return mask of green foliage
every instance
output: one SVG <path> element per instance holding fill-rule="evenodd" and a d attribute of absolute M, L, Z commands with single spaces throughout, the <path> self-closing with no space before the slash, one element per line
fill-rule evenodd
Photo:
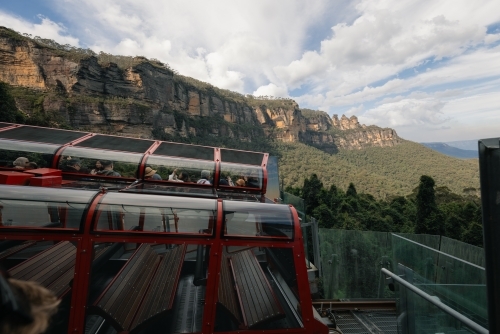
<path fill-rule="evenodd" d="M 369 193 L 380 199 L 389 199 L 394 196 L 405 196 L 412 192 L 418 182 L 421 175 L 428 175 L 434 179 L 440 187 L 445 187 L 455 194 L 467 194 L 473 198 L 478 195 L 479 179 L 478 159 L 463 160 L 445 156 L 416 143 L 405 141 L 399 145 L 392 147 L 376 147 L 350 151 L 342 150 L 337 154 L 329 154 L 310 146 L 300 143 L 275 143 L 276 150 L 282 153 L 279 163 L 280 173 L 285 186 L 295 187 L 301 186 L 305 179 L 315 173 L 322 181 L 326 188 L 333 184 L 345 191 L 351 182 L 355 183 L 358 192 Z M 440 201 L 440 193 L 447 196 L 444 191 L 437 191 L 437 200 Z"/>
<path fill-rule="evenodd" d="M 396 196 L 386 199 L 377 199 L 370 194 L 357 192 L 354 183 L 350 184 L 346 192 L 341 191 L 333 184 L 326 189 L 321 179 L 313 173 L 309 178 L 305 179 L 302 187 L 288 187 L 284 190 L 304 198 L 307 214 L 316 218 L 320 228 L 327 228 L 387 232 L 439 234 L 478 246 L 482 245 L 481 211 L 477 197 L 472 200 L 466 196 L 461 196 L 448 191 L 443 191 L 444 187 L 436 187 L 433 179 L 428 176 L 423 175 L 417 193 L 407 196 Z M 441 189 L 440 201 L 436 201 L 436 189 Z"/>
<path fill-rule="evenodd" d="M 15 100 L 11 94 L 9 89 L 9 85 L 0 81 L 0 121 L 14 123 L 24 123 L 25 119 L 24 115 L 19 111 L 16 105 Z"/>

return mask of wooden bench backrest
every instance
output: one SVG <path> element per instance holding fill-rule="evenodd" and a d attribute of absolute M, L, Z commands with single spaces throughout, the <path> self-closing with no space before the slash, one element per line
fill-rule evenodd
<path fill-rule="evenodd" d="M 10 275 L 14 278 L 22 280 L 35 281 L 53 291 L 58 297 L 62 297 L 69 289 L 69 283 L 73 277 L 76 258 L 76 248 L 70 241 L 62 241 L 42 252 L 30 258 L 9 270 Z"/>
<path fill-rule="evenodd" d="M 243 323 L 243 321 L 240 310 L 239 302 L 237 297 L 236 290 L 233 277 L 229 263 L 229 258 L 224 252 L 222 255 L 222 263 L 220 272 L 220 276 L 218 292 L 218 300 L 219 304 L 225 308 L 233 317 L 236 323 Z"/>
<path fill-rule="evenodd" d="M 223 254 L 222 261 L 218 294 L 218 302 L 222 306 L 231 314 L 236 322 L 243 328 L 251 328 L 272 320 L 284 317 L 285 314 L 260 265 L 252 250 L 245 250 L 231 255 Z"/>
<path fill-rule="evenodd" d="M 230 261 L 233 273 L 235 279 L 236 289 L 241 305 L 245 326 L 251 328 L 265 322 L 285 316 L 284 312 L 261 267 L 257 259 L 252 250 L 249 250 L 237 253 L 231 257 Z"/>
<path fill-rule="evenodd" d="M 186 249 L 186 245 L 181 245 L 166 253 L 162 259 L 148 244 L 142 244 L 131 257 L 94 304 L 92 310 L 111 322 L 117 331 L 136 331 L 147 323 L 150 319 L 165 311 L 171 309 Z"/>
<path fill-rule="evenodd" d="M 140 328 L 142 324 L 165 311 L 172 309 L 175 295 L 186 250 L 186 244 L 175 247 L 164 254 L 156 272 L 150 284 L 150 288 L 147 292 L 141 307 L 135 317 L 131 327 L 135 332 Z"/>

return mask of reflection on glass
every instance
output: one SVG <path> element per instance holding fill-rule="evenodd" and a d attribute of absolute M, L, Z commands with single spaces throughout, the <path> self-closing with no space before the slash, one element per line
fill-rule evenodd
<path fill-rule="evenodd" d="M 43 168 L 51 167 L 53 156 L 58 147 L 55 145 L 24 142 L 5 140 L 0 140 L 0 167 L 14 168 L 22 170 L 26 169 Z"/>
<path fill-rule="evenodd" d="M 179 333 L 188 333 L 201 332 L 205 297 L 205 281 L 209 260 L 209 247 L 204 245 L 178 244 L 156 244 L 94 243 L 94 262 L 92 266 L 86 315 L 87 333 L 95 333 L 96 328 L 108 332 Z"/>
<path fill-rule="evenodd" d="M 90 149 L 79 147 L 68 147 L 62 152 L 62 156 L 59 162 L 59 167 L 63 172 L 67 172 L 93 175 L 97 177 L 103 176 L 108 177 L 136 178 L 139 164 L 142 157 L 141 154 L 100 150 L 96 149 Z"/>
<path fill-rule="evenodd" d="M 460 304 L 460 309 L 476 322 L 487 328 L 487 302 L 485 269 L 481 267 L 417 243 L 401 236 L 393 235 L 392 240 L 395 262 L 405 267 L 406 272 L 412 272 L 406 276 L 413 278 L 409 282 L 415 285 L 425 292 L 437 297 L 445 304 L 453 308 Z"/>
<path fill-rule="evenodd" d="M 2 265 L 8 272 L 11 277 L 22 282 L 27 281 L 36 281 L 43 287 L 51 291 L 57 298 L 61 299 L 61 303 L 57 307 L 57 312 L 49 321 L 49 328 L 43 332 L 50 333 L 64 333 L 68 332 L 68 324 L 71 300 L 71 281 L 74 276 L 77 249 L 75 244 L 69 241 L 16 240 L 4 240 L 0 242 L 0 257 L 2 260 Z M 34 305 L 40 302 L 33 300 Z"/>
<path fill-rule="evenodd" d="M 216 202 L 212 200 L 173 198 L 145 195 L 135 196 L 137 195 L 118 193 L 111 193 L 106 195 L 98 208 L 97 221 L 96 230 L 115 230 L 178 233 L 195 234 L 211 234 L 214 226 L 216 217 L 215 208 Z M 136 204 L 140 201 L 140 205 Z"/>
<path fill-rule="evenodd" d="M 79 229 L 85 210 L 91 198 L 96 193 L 86 191 L 64 190 L 47 188 L 29 187 L 0 186 L 0 226 L 7 227 L 15 227 L 19 226 L 43 228 L 62 228 Z M 6 194 L 8 194 L 8 198 L 5 198 Z"/>
<path fill-rule="evenodd" d="M 392 254 L 390 234 L 382 232 L 343 230 L 320 228 L 319 232 L 321 260 L 321 265 L 323 272 L 324 299 L 374 298 L 394 298 L 394 293 L 389 290 L 384 277 L 380 271 L 382 267 L 392 271 Z"/>
<path fill-rule="evenodd" d="M 230 332 L 245 329 L 271 330 L 276 329 L 299 328 L 303 326 L 299 305 L 299 301 L 293 253 L 291 248 L 263 248 L 255 247 L 242 249 L 236 252 L 233 246 L 231 252 L 224 246 L 220 274 L 220 278 L 218 290 L 218 305 L 216 313 L 215 326 L 216 332 Z"/>
<path fill-rule="evenodd" d="M 258 189 L 262 188 L 263 173 L 261 167 L 253 166 L 249 166 L 226 163 L 221 163 L 221 175 L 219 185 L 224 186 L 241 187 L 245 187 Z"/>
<path fill-rule="evenodd" d="M 224 201 L 224 232 L 226 235 L 241 236 L 266 237 L 286 238 L 289 239 L 293 238 L 293 221 L 291 212 L 289 207 L 285 205 L 256 203 L 242 202 L 230 202 Z"/>
<path fill-rule="evenodd" d="M 145 179 L 152 180 L 159 180 L 175 182 L 193 183 L 210 185 L 213 184 L 213 178 L 215 171 L 215 163 L 212 161 L 208 161 L 189 159 L 184 159 L 159 156 L 150 156 L 146 163 Z M 146 176 L 148 174 L 153 175 L 157 175 L 155 178 Z M 153 170 L 155 174 L 151 174 Z"/>
<path fill-rule="evenodd" d="M 399 311 L 400 327 L 403 333 L 475 333 L 458 320 L 446 313 L 423 298 L 414 293 L 403 286 L 400 286 L 400 302 Z M 470 305 L 473 304 L 470 300 L 467 304 L 467 294 L 463 294 L 460 299 L 465 302 L 465 305 L 461 303 L 453 303 L 450 306 L 450 295 L 449 286 L 445 286 L 432 284 L 421 284 L 426 280 L 409 268 L 399 265 L 398 270 L 400 277 L 442 302 L 456 310 L 483 327 L 488 328 L 488 321 L 476 312 L 471 312 Z M 469 294 L 480 292 L 474 288 Z M 484 295 L 483 305 L 486 306 L 486 295 Z M 445 295 L 439 293 L 445 291 Z M 453 301 L 458 302 L 458 300 Z"/>

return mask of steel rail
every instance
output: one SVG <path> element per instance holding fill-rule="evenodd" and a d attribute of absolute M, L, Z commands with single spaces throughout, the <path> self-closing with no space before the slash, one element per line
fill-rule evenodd
<path fill-rule="evenodd" d="M 468 327 L 478 333 L 484 334 L 488 334 L 489 331 L 475 322 L 441 302 L 442 301 L 437 300 L 430 295 L 406 281 L 397 275 L 386 269 L 382 267 L 381 272 L 390 277 L 394 280 L 429 302 L 435 306 L 439 308 L 451 316 L 460 321 Z"/>

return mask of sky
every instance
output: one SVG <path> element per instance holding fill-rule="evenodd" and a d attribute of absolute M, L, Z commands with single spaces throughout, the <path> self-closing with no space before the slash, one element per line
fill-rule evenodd
<path fill-rule="evenodd" d="M 0 0 L 0 24 L 20 32 L 55 40 L 60 43 L 119 55 L 142 56 L 159 59 L 181 74 L 244 94 L 292 98 L 303 108 L 326 111 L 330 115 L 357 116 L 361 124 L 394 128 L 401 137 L 418 142 L 453 141 L 500 137 L 500 0 L 317 0 L 313 1 L 293 0 L 183 0 Z"/>

